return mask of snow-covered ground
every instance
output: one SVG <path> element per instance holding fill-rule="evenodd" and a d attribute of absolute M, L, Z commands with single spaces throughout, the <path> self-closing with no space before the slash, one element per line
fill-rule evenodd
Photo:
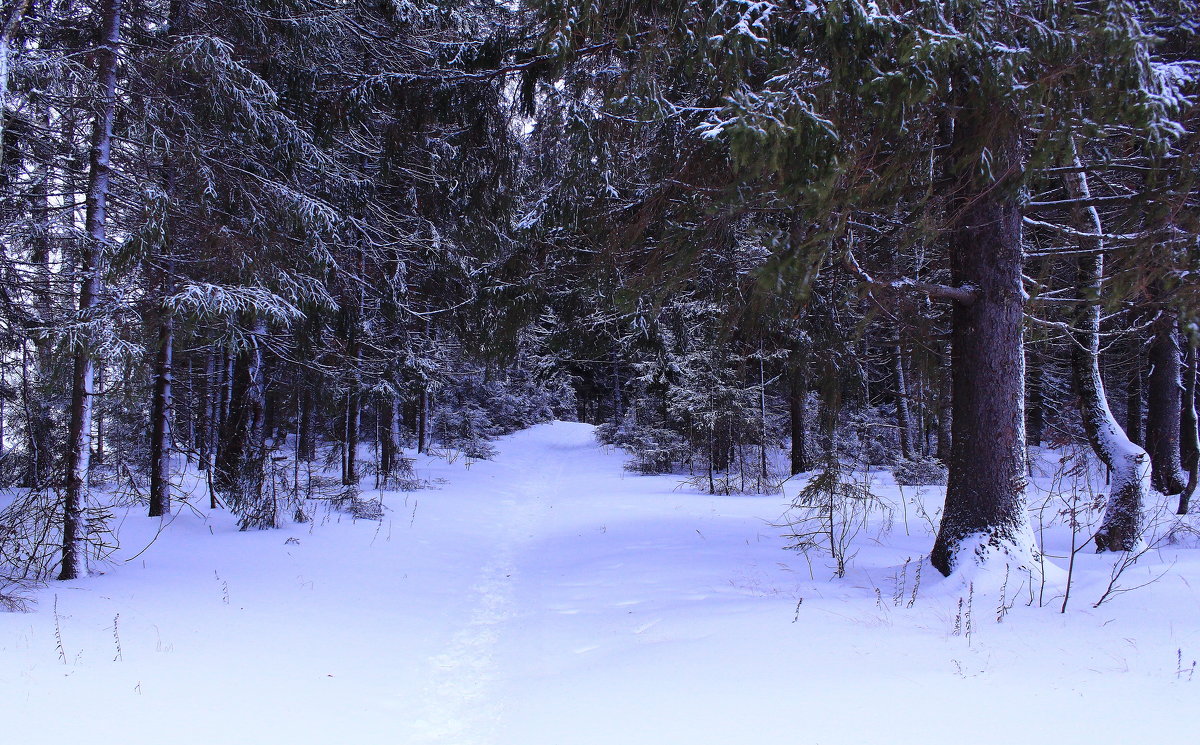
<path fill-rule="evenodd" d="M 477 745 L 693 745 L 741 743 L 1072 743 L 1186 741 L 1193 738 L 1200 683 L 1191 662 L 1200 656 L 1200 552 L 1185 542 L 1150 552 L 1121 578 L 1124 586 L 1156 581 L 1091 608 L 1106 586 L 1114 558 L 1079 552 L 1068 612 L 1060 615 L 1061 588 L 1031 589 L 1012 577 L 1002 599 L 943 579 L 924 561 L 940 494 L 935 488 L 898 490 L 877 473 L 875 490 L 897 506 L 892 526 L 879 519 L 854 540 L 855 557 L 845 579 L 834 579 L 824 557 L 787 552 L 777 524 L 788 502 L 784 496 L 707 496 L 679 487 L 679 478 L 626 475 L 621 454 L 599 448 L 588 425 L 555 422 L 503 438 L 491 462 L 417 461 L 419 476 L 442 483 L 429 490 L 386 494 L 383 521 L 356 520 L 332 511 L 279 531 L 240 532 L 227 514 L 183 507 L 163 526 L 134 510 L 120 523 L 121 559 L 86 580 L 49 585 L 30 613 L 0 613 L 0 743 L 359 743 Z M 1050 554 L 1066 555 L 1070 532 L 1054 526 L 1045 533 Z M 1052 497 L 1047 517 L 1063 505 Z"/>

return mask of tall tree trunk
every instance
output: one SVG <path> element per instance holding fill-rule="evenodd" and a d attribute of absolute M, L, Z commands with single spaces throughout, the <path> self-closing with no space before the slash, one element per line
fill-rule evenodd
<path fill-rule="evenodd" d="M 983 562 L 996 553 L 1031 569 L 1036 552 L 1026 510 L 1026 469 L 1024 419 L 1024 310 L 1022 225 L 1016 186 L 1011 182 L 983 183 L 975 173 L 978 147 L 989 144 L 993 173 L 1017 175 L 1022 167 L 1017 123 L 990 108 L 980 110 L 964 109 L 957 124 L 950 156 L 961 170 L 951 235 L 951 268 L 954 285 L 974 288 L 973 302 L 955 302 L 952 315 L 952 367 L 953 407 L 952 436 L 946 504 L 930 560 L 936 568 L 947 575 L 967 561 Z"/>
<path fill-rule="evenodd" d="M 810 470 L 807 454 L 807 431 L 806 427 L 808 383 L 807 368 L 808 361 L 802 350 L 793 350 L 789 355 L 788 367 L 790 438 L 790 472 L 794 475 Z"/>
<path fill-rule="evenodd" d="M 12 45 L 28 6 L 30 0 L 12 0 L 0 20 L 0 143 L 4 142 L 6 120 L 5 107 L 9 88 L 10 64 L 13 52 Z M 0 146 L 0 165 L 3 164 L 3 154 L 4 148 Z"/>
<path fill-rule="evenodd" d="M 1126 436 L 1109 407 L 1101 373 L 1099 353 L 1101 305 L 1104 260 L 1102 239 L 1103 227 L 1096 207 L 1074 208 L 1074 222 L 1080 236 L 1077 240 L 1082 253 L 1077 260 L 1076 294 L 1086 302 L 1075 317 L 1072 351 L 1073 380 L 1079 399 L 1081 418 L 1093 451 L 1111 472 L 1110 492 L 1100 527 L 1095 536 L 1097 551 L 1129 551 L 1135 548 L 1140 538 L 1143 508 L 1149 488 L 1149 455 Z M 1064 178 L 1068 194 L 1072 199 L 1083 200 L 1091 197 L 1085 173 L 1081 171 L 1067 174 Z"/>
<path fill-rule="evenodd" d="M 359 482 L 357 467 L 357 454 L 360 438 L 361 410 L 361 397 L 359 391 L 353 387 L 346 393 L 343 425 L 345 450 L 343 459 L 342 480 L 343 485 L 350 486 L 355 485 Z"/>
<path fill-rule="evenodd" d="M 215 436 L 215 417 L 216 409 L 214 401 L 215 393 L 219 388 L 215 381 L 216 369 L 215 354 L 211 347 L 205 353 L 205 369 L 201 391 L 201 402 L 199 406 L 201 417 L 197 434 L 198 440 L 196 444 L 199 454 L 199 469 L 206 472 L 211 466 L 213 444 Z"/>
<path fill-rule="evenodd" d="M 1144 445 L 1143 422 L 1144 415 L 1143 396 L 1143 370 L 1141 357 L 1139 353 L 1134 358 L 1128 379 L 1127 386 L 1126 432 L 1131 441 L 1139 445 Z"/>
<path fill-rule="evenodd" d="M 1183 465 L 1188 475 L 1187 485 L 1181 493 L 1177 513 L 1183 515 L 1188 513 L 1191 499 L 1200 477 L 1200 432 L 1198 428 L 1196 405 L 1197 382 L 1200 353 L 1191 337 L 1185 339 L 1186 361 L 1184 368 L 1184 399 L 1182 407 L 1184 415 L 1181 425 L 1181 441 Z"/>
<path fill-rule="evenodd" d="M 182 391 L 182 403 L 176 402 L 173 407 L 173 413 L 172 432 L 182 432 L 175 441 L 185 443 L 185 463 L 190 465 L 195 449 L 197 421 L 196 416 L 196 407 L 194 357 L 189 353 L 185 358 L 186 362 L 184 375 L 187 382 Z"/>
<path fill-rule="evenodd" d="M 221 440 L 216 459 L 214 483 L 233 510 L 244 516 L 256 510 L 263 493 L 264 462 L 263 429 L 265 398 L 262 346 L 265 340 L 266 329 L 264 320 L 256 318 L 249 324 L 253 330 L 249 345 L 236 354 L 231 378 L 230 409 L 222 424 Z"/>
<path fill-rule="evenodd" d="M 376 411 L 376 425 L 379 453 L 379 483 L 383 484 L 391 473 L 393 468 L 393 463 L 398 450 L 398 442 L 393 435 L 393 424 L 395 417 L 395 402 L 393 397 L 387 394 L 377 396 Z"/>
<path fill-rule="evenodd" d="M 173 408 L 172 386 L 173 380 L 174 315 L 165 303 L 160 306 L 156 315 L 158 330 L 157 349 L 153 376 L 154 380 L 151 419 L 150 466 L 150 494 L 149 517 L 162 516 L 170 512 L 170 487 L 171 419 Z M 173 283 L 171 276 L 172 269 L 169 264 L 165 270 L 162 285 L 164 298 L 172 293 Z"/>
<path fill-rule="evenodd" d="M 357 464 L 358 447 L 361 439 L 362 393 L 361 366 L 363 353 L 358 325 L 359 307 L 349 309 L 347 348 L 349 359 L 352 368 L 348 382 L 348 389 L 346 394 L 343 424 L 344 456 L 343 460 L 342 481 L 343 485 L 352 486 L 359 483 Z"/>
<path fill-rule="evenodd" d="M 92 457 L 95 463 L 100 464 L 106 463 L 107 430 L 103 407 L 94 406 L 93 422 L 94 422 L 92 439 L 94 444 Z M 103 363 L 96 363 L 94 370 L 94 395 L 104 396 L 105 391 L 105 369 Z"/>
<path fill-rule="evenodd" d="M 1176 312 L 1164 308 L 1153 327 L 1153 338 L 1150 348 L 1151 367 L 1148 384 L 1148 405 L 1146 436 L 1152 467 L 1152 481 L 1154 488 L 1165 494 L 1179 494 L 1186 487 L 1180 459 L 1180 413 L 1181 401 L 1180 378 L 1180 351 L 1176 329 L 1178 324 Z"/>
<path fill-rule="evenodd" d="M 951 456 L 953 408 L 952 404 L 953 394 L 951 362 L 951 355 L 944 354 L 945 363 L 941 365 L 938 371 L 937 438 L 936 458 L 944 464 L 948 464 Z"/>
<path fill-rule="evenodd" d="M 94 120 L 85 216 L 85 235 L 80 247 L 80 270 L 79 311 L 82 322 L 92 322 L 101 290 L 103 257 L 107 236 L 107 198 L 109 190 L 111 143 L 116 110 L 116 86 L 118 49 L 120 42 L 121 0 L 103 0 L 101 7 L 101 43 L 96 47 L 97 79 L 101 92 L 101 104 Z M 73 351 L 73 371 L 66 465 L 66 486 L 64 498 L 63 548 L 59 579 L 68 581 L 87 574 L 87 535 L 84 515 L 87 502 L 95 370 L 91 334 L 82 334 Z"/>
<path fill-rule="evenodd" d="M 309 385 L 303 385 L 303 390 L 299 392 L 298 413 L 297 458 L 305 462 L 312 462 L 315 458 L 316 448 L 315 425 L 315 399 Z"/>
<path fill-rule="evenodd" d="M 893 348 L 893 360 L 896 383 L 896 412 L 901 454 L 903 459 L 910 460 L 913 456 L 911 420 L 909 406 L 909 392 L 905 375 L 903 351 L 899 342 L 899 336 L 897 333 L 897 343 Z"/>
<path fill-rule="evenodd" d="M 419 399 L 417 403 L 416 420 L 417 449 L 418 453 L 426 453 L 428 446 L 429 391 L 427 383 L 423 383 L 420 388 Z"/>
<path fill-rule="evenodd" d="M 1180 328 L 1180 337 L 1182 341 L 1183 355 L 1181 390 L 1180 425 L 1180 449 L 1181 463 L 1184 473 L 1189 472 L 1200 454 L 1190 433 L 1197 428 L 1197 416 L 1194 392 L 1194 370 L 1196 363 L 1196 348 L 1192 340 L 1187 334 L 1185 329 Z"/>
<path fill-rule="evenodd" d="M 30 488 L 42 488 L 48 484 L 54 465 L 52 437 L 55 428 L 51 411 L 56 395 L 52 379 L 54 368 L 53 339 L 46 331 L 52 326 L 55 303 L 52 288 L 50 225 L 51 204 L 52 162 L 58 158 L 48 157 L 39 166 L 39 172 L 31 196 L 32 229 L 29 237 L 30 257 L 34 273 L 32 294 L 37 306 L 36 322 L 42 332 L 35 335 L 33 341 L 35 352 L 33 359 L 35 375 L 24 389 L 27 418 L 27 435 L 29 462 L 25 483 Z M 35 96 L 39 120 L 49 131 L 53 126 L 51 111 L 45 96 Z"/>

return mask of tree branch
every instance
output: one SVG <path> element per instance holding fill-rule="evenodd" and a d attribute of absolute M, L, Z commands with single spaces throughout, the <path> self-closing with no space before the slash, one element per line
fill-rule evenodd
<path fill-rule="evenodd" d="M 876 280 L 864 270 L 854 257 L 852 249 L 847 248 L 844 262 L 847 270 L 870 288 L 895 292 L 912 292 L 926 295 L 931 298 L 951 301 L 967 305 L 973 304 L 979 297 L 979 289 L 968 285 L 955 287 L 955 286 L 924 282 L 908 278 L 886 282 Z"/>

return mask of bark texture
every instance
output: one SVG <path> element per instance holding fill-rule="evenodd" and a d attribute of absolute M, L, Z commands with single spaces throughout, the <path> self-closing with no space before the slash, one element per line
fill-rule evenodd
<path fill-rule="evenodd" d="M 265 388 L 261 342 L 266 332 L 264 321 L 257 320 L 250 324 L 254 331 L 251 343 L 236 355 L 231 373 L 230 408 L 223 420 L 220 441 L 215 464 L 214 483 L 234 511 L 244 514 L 253 511 L 262 495 L 264 479 L 264 439 Z"/>
<path fill-rule="evenodd" d="M 1180 495 L 1177 513 L 1183 515 L 1188 513 L 1191 500 L 1197 486 L 1197 482 L 1200 477 L 1200 432 L 1198 426 L 1195 402 L 1200 362 L 1200 355 L 1194 342 L 1189 340 L 1186 346 L 1187 353 L 1184 371 L 1184 399 L 1182 407 L 1184 414 L 1181 426 L 1181 443 L 1184 467 L 1188 475 L 1187 485 Z"/>
<path fill-rule="evenodd" d="M 150 457 L 150 494 L 149 517 L 168 515 L 171 507 L 169 469 L 171 446 L 171 417 L 173 409 L 173 368 L 174 316 L 167 308 L 161 307 L 158 316 L 158 347 L 154 368 L 154 385 L 152 397 Z M 165 284 L 170 288 L 170 279 Z"/>
<path fill-rule="evenodd" d="M 84 323 L 95 321 L 95 310 L 102 287 L 103 254 L 107 238 L 107 199 L 109 192 L 112 135 L 116 109 L 116 86 L 118 49 L 120 42 L 121 0 L 104 0 L 101 7 L 101 40 L 96 49 L 97 79 L 101 92 L 99 109 L 93 124 L 85 214 L 85 234 L 80 247 L 79 316 Z M 68 580 L 87 574 L 87 533 L 85 518 L 90 460 L 95 373 L 91 334 L 83 333 L 73 352 L 73 374 L 67 449 L 62 554 L 59 579 Z"/>
<path fill-rule="evenodd" d="M 1094 538 L 1098 552 L 1134 550 L 1140 539 L 1143 509 L 1149 487 L 1149 455 L 1129 439 L 1110 410 L 1101 373 L 1099 354 L 1101 308 L 1100 301 L 1103 278 L 1104 259 L 1102 239 L 1103 225 L 1095 207 L 1076 208 L 1073 212 L 1075 226 L 1079 232 L 1078 245 L 1084 251 L 1077 260 L 1076 293 L 1087 302 L 1077 314 L 1074 325 L 1072 353 L 1073 380 L 1079 401 L 1081 418 L 1091 446 L 1098 458 L 1109 468 L 1111 476 L 1110 492 L 1100 526 Z M 1081 170 L 1063 177 L 1069 196 L 1077 200 L 1091 197 L 1086 176 Z"/>
<path fill-rule="evenodd" d="M 974 289 L 974 302 L 955 302 L 952 317 L 952 438 L 945 509 L 930 559 L 937 569 L 947 575 L 957 568 L 966 550 L 975 551 L 980 562 L 993 553 L 1006 553 L 1020 561 L 1032 559 L 1032 534 L 1025 509 L 1026 469 L 1024 423 L 1024 351 L 1023 346 L 1022 225 L 1016 190 L 1011 184 L 984 183 L 976 174 L 975 162 L 963 166 L 982 143 L 991 143 L 994 173 L 1016 173 L 1021 166 L 1017 123 L 996 120 L 997 115 L 986 111 L 965 111 L 956 126 L 952 156 L 969 175 L 960 176 L 951 237 L 951 276 L 955 286 Z"/>
<path fill-rule="evenodd" d="M 1186 486 L 1180 456 L 1181 365 L 1179 340 L 1176 332 L 1177 314 L 1163 309 L 1153 328 L 1153 338 L 1150 348 L 1150 369 L 1148 384 L 1148 406 L 1146 428 L 1147 449 L 1151 457 L 1153 487 L 1164 494 L 1180 494 Z"/>

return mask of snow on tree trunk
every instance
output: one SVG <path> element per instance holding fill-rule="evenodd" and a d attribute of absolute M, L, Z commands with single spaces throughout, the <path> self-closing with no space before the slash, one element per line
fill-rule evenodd
<path fill-rule="evenodd" d="M 1149 455 L 1129 439 L 1110 410 L 1101 373 L 1099 355 L 1101 309 L 1100 304 L 1104 262 L 1101 219 L 1095 207 L 1075 207 L 1073 217 L 1078 234 L 1077 242 L 1082 253 L 1077 260 L 1076 293 L 1085 303 L 1075 318 L 1072 351 L 1072 369 L 1074 385 L 1079 396 L 1081 418 L 1093 451 L 1111 472 L 1110 492 L 1100 527 L 1095 536 L 1097 551 L 1131 551 L 1137 546 L 1141 532 L 1142 513 L 1149 487 Z M 1071 199 L 1089 199 L 1090 193 L 1085 173 L 1080 171 L 1067 174 L 1063 179 Z"/>
<path fill-rule="evenodd" d="M 96 49 L 97 79 L 101 92 L 101 105 L 94 120 L 85 216 L 85 234 L 80 246 L 79 267 L 80 272 L 79 317 L 84 324 L 93 323 L 102 285 L 103 252 L 107 239 L 107 199 L 109 191 L 112 132 L 115 118 L 118 47 L 120 43 L 121 0 L 105 0 L 102 6 L 101 41 Z M 67 581 L 87 574 L 87 533 L 85 521 L 91 448 L 91 438 L 95 375 L 92 333 L 89 329 L 78 336 L 73 353 L 73 374 L 67 449 L 62 554 L 59 578 Z"/>
<path fill-rule="evenodd" d="M 952 315 L 952 437 L 946 502 L 939 530 L 930 558 L 935 568 L 947 575 L 974 562 L 982 565 L 997 560 L 1036 572 L 1036 550 L 1026 510 L 1026 463 L 1024 430 L 1023 259 L 1021 217 L 1016 190 L 1010 183 L 994 184 L 977 176 L 973 158 L 955 204 L 951 240 L 951 266 L 954 285 L 975 289 L 974 302 L 955 302 Z M 956 127 L 954 150 L 961 155 L 977 149 L 980 142 L 991 144 L 992 170 L 996 174 L 1015 173 L 1021 168 L 1016 123 L 1000 121 L 996 126 L 991 110 L 966 111 Z"/>
<path fill-rule="evenodd" d="M 1153 338 L 1150 348 L 1150 370 L 1148 384 L 1148 406 L 1146 432 L 1147 445 L 1152 465 L 1152 481 L 1154 488 L 1165 494 L 1180 494 L 1186 486 L 1180 459 L 1180 411 L 1181 403 L 1180 376 L 1180 350 L 1176 331 L 1178 314 L 1168 309 L 1163 309 L 1153 328 Z"/>
<path fill-rule="evenodd" d="M 0 144 L 4 141 L 6 120 L 5 107 L 8 96 L 8 88 L 10 73 L 10 64 L 12 53 L 12 41 L 19 27 L 28 5 L 28 0 L 16 0 L 8 9 L 7 13 L 0 22 L 0 69 Z M 4 148 L 0 146 L 0 165 L 3 161 Z"/>
<path fill-rule="evenodd" d="M 249 325 L 252 331 L 248 345 L 233 357 L 234 368 L 230 373 L 230 408 L 222 423 L 221 443 L 218 449 L 215 467 L 215 486 L 225 496 L 233 510 L 244 515 L 255 510 L 262 495 L 264 462 L 263 424 L 265 401 L 262 346 L 265 342 L 266 326 L 264 319 L 254 318 Z"/>
<path fill-rule="evenodd" d="M 1185 414 L 1181 424 L 1181 443 L 1183 454 L 1183 464 L 1188 474 L 1188 483 L 1181 493 L 1177 513 L 1183 515 L 1188 513 L 1192 496 L 1197 486 L 1197 482 L 1200 477 L 1200 430 L 1198 430 L 1197 413 L 1195 404 L 1198 372 L 1198 351 L 1194 342 L 1189 339 L 1186 346 L 1186 363 L 1184 369 L 1184 400 L 1182 408 Z"/>
<path fill-rule="evenodd" d="M 155 360 L 151 420 L 150 467 L 150 494 L 149 517 L 163 516 L 170 512 L 170 495 L 169 466 L 171 447 L 171 433 L 170 420 L 173 408 L 172 388 L 173 370 L 174 315 L 164 306 L 158 312 L 158 347 Z M 170 281 L 168 277 L 165 283 L 167 295 L 169 293 Z"/>

